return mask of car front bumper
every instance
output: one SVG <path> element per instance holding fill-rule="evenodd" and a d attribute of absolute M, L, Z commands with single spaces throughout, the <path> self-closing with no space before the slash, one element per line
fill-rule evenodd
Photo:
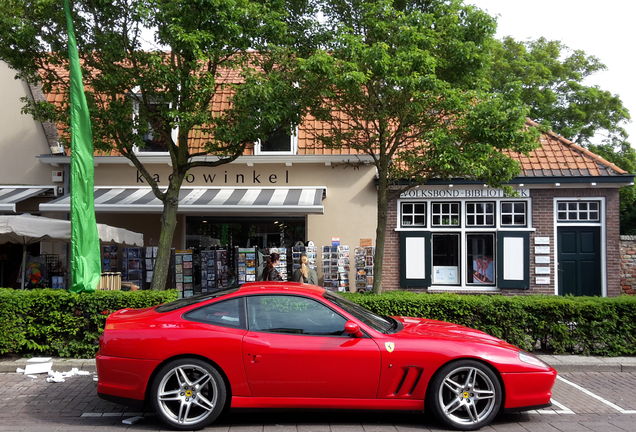
<path fill-rule="evenodd" d="M 552 368 L 548 369 L 550 370 L 533 372 L 505 373 L 501 374 L 505 390 L 504 410 L 520 411 L 534 409 L 538 407 L 546 407 L 551 405 L 552 389 L 557 376 L 557 371 Z"/>

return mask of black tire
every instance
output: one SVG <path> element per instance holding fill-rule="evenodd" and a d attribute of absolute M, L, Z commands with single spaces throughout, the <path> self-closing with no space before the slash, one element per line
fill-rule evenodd
<path fill-rule="evenodd" d="M 160 420 L 172 429 L 181 430 L 195 430 L 203 428 L 216 420 L 224 409 L 227 397 L 227 391 L 225 383 L 220 373 L 210 364 L 199 359 L 189 358 L 184 358 L 171 361 L 163 366 L 156 375 L 152 383 L 150 396 L 154 410 Z"/>
<path fill-rule="evenodd" d="M 492 422 L 501 409 L 503 392 L 497 375 L 487 366 L 477 361 L 471 360 L 458 360 L 446 365 L 439 370 L 431 381 L 427 395 L 426 409 L 431 411 L 440 422 L 451 428 L 459 430 L 476 430 Z"/>

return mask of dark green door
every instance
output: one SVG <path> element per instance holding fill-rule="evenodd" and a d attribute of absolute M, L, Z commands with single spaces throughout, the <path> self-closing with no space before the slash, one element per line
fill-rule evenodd
<path fill-rule="evenodd" d="M 558 232 L 558 261 L 559 295 L 592 296 L 601 296 L 601 266 L 600 243 L 600 227 L 559 227 Z"/>

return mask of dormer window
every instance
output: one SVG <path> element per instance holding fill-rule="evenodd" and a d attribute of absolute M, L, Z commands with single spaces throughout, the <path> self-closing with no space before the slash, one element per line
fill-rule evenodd
<path fill-rule="evenodd" d="M 148 121 L 145 132 L 142 137 L 144 143 L 144 147 L 135 147 L 134 150 L 137 153 L 167 154 L 169 152 L 167 139 L 155 131 L 150 121 Z M 155 101 L 150 101 L 146 107 L 148 117 L 155 113 L 157 113 L 161 110 L 170 109 L 171 104 L 167 102 Z M 138 94 L 133 99 L 133 110 L 134 124 L 139 121 L 140 104 L 139 99 L 142 95 Z M 178 139 L 178 128 L 173 128 L 171 131 L 171 139 L 176 143 Z"/>
<path fill-rule="evenodd" d="M 270 135 L 267 139 L 258 141 L 255 145 L 255 155 L 292 155 L 297 153 L 297 129 L 294 130 L 292 134 L 290 134 L 289 130 L 284 128 L 279 128 Z"/>

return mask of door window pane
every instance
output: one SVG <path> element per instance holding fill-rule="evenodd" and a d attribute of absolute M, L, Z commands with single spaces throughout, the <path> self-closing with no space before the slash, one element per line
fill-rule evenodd
<path fill-rule="evenodd" d="M 460 226 L 460 202 L 433 202 L 431 211 L 432 217 L 432 226 Z"/>
<path fill-rule="evenodd" d="M 560 222 L 598 222 L 600 219 L 600 210 L 599 212 L 600 205 L 598 201 L 561 201 L 557 203 L 557 220 Z"/>
<path fill-rule="evenodd" d="M 236 298 L 228 300 L 214 303 L 197 309 L 187 313 L 185 316 L 186 319 L 205 323 L 215 325 L 238 328 L 244 328 L 241 321 L 240 303 L 241 299 Z"/>
<path fill-rule="evenodd" d="M 494 242 L 494 234 L 466 234 L 466 241 L 467 265 L 467 284 L 495 285 L 495 265 Z"/>
<path fill-rule="evenodd" d="M 252 296 L 247 298 L 249 329 L 253 331 L 307 335 L 339 336 L 344 334 L 344 325 L 346 321 L 343 317 L 324 305 L 312 299 L 296 296 L 274 295 L 270 296 L 265 295 L 261 296 Z"/>
<path fill-rule="evenodd" d="M 433 234 L 432 239 L 432 243 L 433 257 L 432 261 L 433 269 L 432 284 L 438 284 L 455 285 L 459 284 L 459 264 L 460 260 L 459 245 L 459 234 Z"/>

